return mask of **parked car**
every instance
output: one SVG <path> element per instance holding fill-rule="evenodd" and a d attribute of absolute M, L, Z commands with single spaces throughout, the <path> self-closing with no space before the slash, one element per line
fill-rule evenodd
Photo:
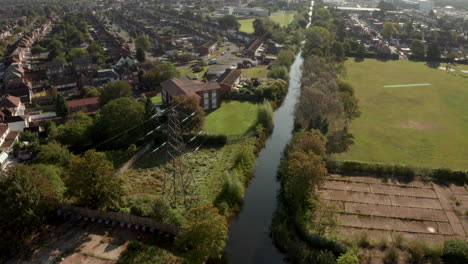
<path fill-rule="evenodd" d="M 195 64 L 190 65 L 190 68 L 193 68 L 197 66 L 196 62 Z"/>
<path fill-rule="evenodd" d="M 208 65 L 210 65 L 217 64 L 217 60 L 216 59 L 212 59 L 208 61 Z"/>
<path fill-rule="evenodd" d="M 198 74 L 195 74 L 192 79 L 194 80 L 198 80 L 199 76 Z"/>

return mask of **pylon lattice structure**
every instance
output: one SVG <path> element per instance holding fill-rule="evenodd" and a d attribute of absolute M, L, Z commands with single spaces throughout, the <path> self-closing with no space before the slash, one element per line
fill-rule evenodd
<path fill-rule="evenodd" d="M 173 206 L 178 206 L 181 202 L 186 207 L 190 207 L 193 203 L 196 197 L 196 190 L 192 170 L 185 154 L 186 150 L 186 145 L 183 139 L 182 118 L 184 118 L 183 114 L 178 111 L 176 106 L 168 111 L 167 130 L 167 136 L 168 138 L 166 146 L 167 150 L 166 155 L 167 166 L 164 178 L 163 187 L 163 195 L 170 201 Z"/>

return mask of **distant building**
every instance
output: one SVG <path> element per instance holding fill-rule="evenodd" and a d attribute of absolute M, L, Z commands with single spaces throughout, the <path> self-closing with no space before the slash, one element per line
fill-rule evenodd
<path fill-rule="evenodd" d="M 420 0 L 419 3 L 419 11 L 420 11 L 427 14 L 432 10 L 433 10 L 434 6 L 434 1 L 432 0 Z"/>

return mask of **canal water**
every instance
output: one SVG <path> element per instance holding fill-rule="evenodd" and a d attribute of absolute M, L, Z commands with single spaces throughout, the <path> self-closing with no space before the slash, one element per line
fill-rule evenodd
<path fill-rule="evenodd" d="M 275 247 L 272 240 L 269 235 L 271 220 L 277 205 L 277 198 L 276 196 L 280 186 L 277 180 L 277 171 L 282 155 L 284 149 L 291 139 L 294 122 L 294 111 L 297 99 L 299 94 L 303 60 L 300 52 L 296 57 L 295 61 L 291 67 L 288 93 L 281 107 L 276 110 L 274 115 L 275 125 L 272 135 L 267 141 L 265 147 L 259 154 L 254 171 L 254 176 L 246 191 L 244 199 L 244 204 L 240 213 L 236 217 L 231 220 L 228 235 L 229 236 L 225 250 L 227 259 L 229 264 L 266 263 L 272 264 L 279 263 L 283 263 L 283 256 Z"/>
<path fill-rule="evenodd" d="M 245 194 L 243 207 L 239 214 L 231 220 L 229 228 L 227 244 L 225 250 L 226 259 L 229 264 L 253 264 L 263 263 L 274 264 L 285 263 L 284 256 L 274 245 L 270 235 L 270 229 L 272 217 L 277 205 L 277 195 L 280 185 L 276 177 L 279 164 L 286 145 L 291 141 L 294 123 L 294 112 L 296 103 L 299 95 L 301 83 L 303 59 L 301 53 L 298 53 L 290 70 L 290 76 L 288 92 L 282 106 L 276 110 L 274 116 L 275 126 L 272 134 L 266 143 L 265 147 L 259 154 L 254 171 L 254 176 L 247 189 Z M 311 25 L 311 19 L 314 1 L 312 0 L 309 12 L 309 23 L 307 27 Z"/>

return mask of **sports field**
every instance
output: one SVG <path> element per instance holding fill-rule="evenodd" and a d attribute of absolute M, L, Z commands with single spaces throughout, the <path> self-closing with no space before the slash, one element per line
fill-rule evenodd
<path fill-rule="evenodd" d="M 286 26 L 290 24 L 293 20 L 294 18 L 294 13 L 276 13 L 278 14 L 274 14 L 269 17 L 270 20 L 277 23 L 281 26 Z M 241 26 L 239 30 L 240 31 L 247 33 L 254 33 L 253 22 L 256 19 L 245 19 L 243 20 L 238 20 L 241 25 Z"/>
<path fill-rule="evenodd" d="M 362 113 L 361 117 L 352 122 L 350 129 L 355 138 L 355 143 L 347 153 L 337 155 L 336 159 L 369 162 L 399 164 L 433 168 L 444 167 L 455 169 L 468 169 L 468 74 L 462 73 L 466 66 L 456 67 L 454 72 L 449 73 L 438 68 L 430 68 L 423 63 L 406 61 L 393 61 L 383 62 L 369 58 L 359 63 L 350 58 L 345 64 L 348 74 L 343 78 L 354 85 Z M 445 69 L 445 64 L 438 66 Z"/>

